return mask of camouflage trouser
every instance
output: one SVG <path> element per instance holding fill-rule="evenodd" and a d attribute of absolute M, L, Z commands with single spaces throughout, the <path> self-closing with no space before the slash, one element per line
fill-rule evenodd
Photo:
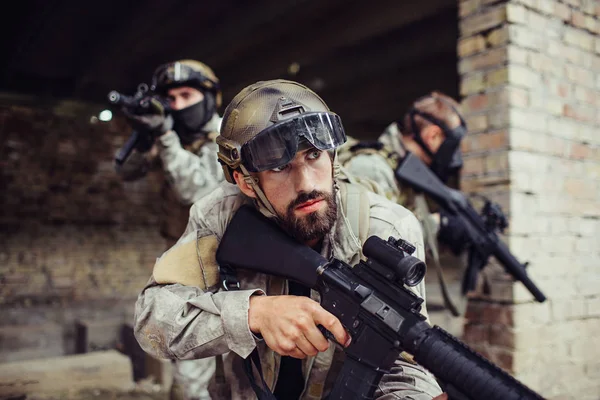
<path fill-rule="evenodd" d="M 174 362 L 173 383 L 170 394 L 170 400 L 211 400 L 208 389 L 209 382 L 214 374 L 216 366 L 215 357 L 192 360 L 178 360 Z"/>

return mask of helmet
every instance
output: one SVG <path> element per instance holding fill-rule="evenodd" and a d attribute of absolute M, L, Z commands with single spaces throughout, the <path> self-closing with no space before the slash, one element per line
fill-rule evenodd
<path fill-rule="evenodd" d="M 333 113 L 319 96 L 307 87 L 296 82 L 285 80 L 271 80 L 258 82 L 243 89 L 227 107 L 224 113 L 220 133 L 216 141 L 219 146 L 218 157 L 223 167 L 226 179 L 231 183 L 235 183 L 232 172 L 238 168 L 247 178 L 250 172 L 259 172 L 275 168 L 289 163 L 294 157 L 300 146 L 308 144 L 324 151 L 333 150 L 345 142 L 346 138 L 341 120 L 337 114 Z"/>
<path fill-rule="evenodd" d="M 201 62 L 193 60 L 180 60 L 160 65 L 155 71 L 152 78 L 152 90 L 164 96 L 168 90 L 175 87 L 188 86 L 193 87 L 204 92 L 206 91 L 214 93 L 215 98 L 216 108 L 220 107 L 222 102 L 222 96 L 219 81 L 212 69 L 205 64 Z"/>

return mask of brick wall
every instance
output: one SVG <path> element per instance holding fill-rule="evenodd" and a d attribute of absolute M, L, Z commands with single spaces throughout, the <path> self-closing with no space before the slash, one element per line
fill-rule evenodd
<path fill-rule="evenodd" d="M 592 0 L 514 0 L 508 1 L 460 0 L 459 71 L 461 75 L 461 92 L 470 130 L 464 145 L 466 156 L 462 189 L 490 194 L 509 212 L 511 225 L 506 241 L 518 259 L 531 261 L 528 272 L 549 299 L 543 304 L 536 303 L 521 284 L 512 284 L 498 268 L 487 268 L 484 288 L 480 287 L 469 303 L 464 338 L 472 345 L 550 399 L 600 399 L 600 348 L 597 341 L 600 333 L 600 171 L 600 3 Z"/>
<path fill-rule="evenodd" d="M 59 324 L 69 342 L 62 345 L 66 352 L 72 351 L 71 333 L 74 319 L 121 315 L 130 320 L 134 300 L 149 277 L 155 259 L 165 248 L 164 240 L 158 235 L 159 191 L 161 180 L 160 172 L 149 174 L 147 178 L 136 182 L 123 183 L 114 172 L 112 161 L 113 154 L 125 141 L 129 132 L 123 121 L 116 119 L 108 123 L 90 123 L 91 111 L 85 107 L 68 108 L 56 106 L 44 107 L 0 106 L 0 253 L 0 328 L 8 328 L 13 325 Z"/>

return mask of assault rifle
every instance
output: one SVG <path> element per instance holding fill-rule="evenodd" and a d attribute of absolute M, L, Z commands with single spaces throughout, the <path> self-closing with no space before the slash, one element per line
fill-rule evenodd
<path fill-rule="evenodd" d="M 168 109 L 168 105 L 165 100 L 151 92 L 147 84 L 143 83 L 138 85 L 136 93 L 132 96 L 125 95 L 115 90 L 110 91 L 108 95 L 108 101 L 111 105 L 120 107 L 128 113 L 136 115 L 165 113 Z M 146 151 L 149 150 L 154 142 L 154 138 L 146 134 L 134 130 L 124 145 L 117 153 L 115 157 L 115 162 L 119 165 L 123 164 L 135 148 L 141 149 Z"/>
<path fill-rule="evenodd" d="M 544 302 L 546 297 L 527 275 L 526 268 L 527 264 L 520 263 L 512 254 L 496 233 L 497 229 L 501 231 L 508 225 L 503 215 L 493 203 L 487 203 L 483 210 L 484 216 L 480 216 L 473 208 L 469 201 L 461 192 L 445 186 L 435 174 L 417 157 L 409 152 L 400 163 L 395 172 L 396 178 L 401 182 L 427 195 L 441 207 L 453 215 L 458 216 L 464 225 L 471 242 L 468 265 L 463 281 L 462 287 L 463 293 L 474 290 L 478 272 L 485 266 L 492 255 L 500 262 L 506 271 L 525 286 L 538 302 Z"/>
<path fill-rule="evenodd" d="M 405 287 L 417 285 L 425 275 L 425 263 L 409 255 L 415 248 L 405 241 L 390 238 L 386 241 L 373 235 L 363 245 L 363 254 L 368 258 L 353 267 L 335 258 L 328 260 L 312 249 L 298 242 L 251 206 L 242 206 L 229 224 L 217 250 L 216 259 L 221 267 L 250 270 L 293 280 L 320 292 L 322 306 L 337 317 L 352 337 L 351 343 L 345 350 L 346 358 L 329 398 L 330 400 L 349 399 L 371 399 L 383 374 L 389 371 L 402 351 L 412 354 L 415 360 L 434 374 L 452 400 L 539 400 L 543 398 L 439 327 L 431 327 L 420 312 L 423 300 Z M 331 333 L 326 332 L 331 340 Z"/>

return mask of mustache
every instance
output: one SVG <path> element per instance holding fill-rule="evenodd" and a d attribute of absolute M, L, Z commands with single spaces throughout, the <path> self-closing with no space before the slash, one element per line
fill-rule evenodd
<path fill-rule="evenodd" d="M 308 201 L 320 198 L 328 198 L 329 194 L 321 191 L 314 190 L 310 192 L 303 192 L 298 195 L 297 198 L 292 201 L 288 206 L 288 211 L 292 211 L 298 206 Z"/>

